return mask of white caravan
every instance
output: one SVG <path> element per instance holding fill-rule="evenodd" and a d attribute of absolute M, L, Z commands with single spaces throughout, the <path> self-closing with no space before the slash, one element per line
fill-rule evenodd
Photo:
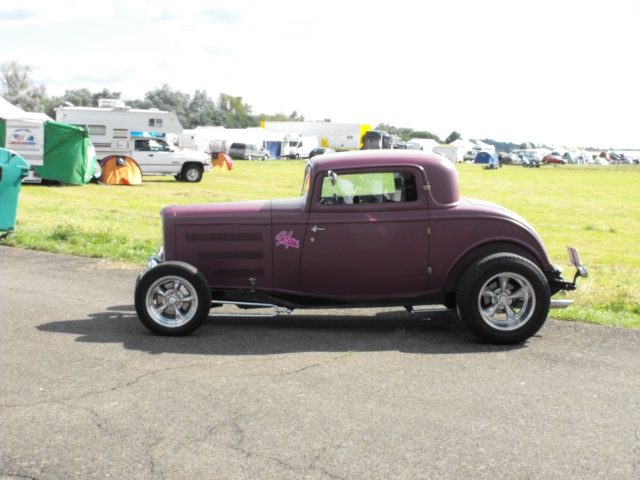
<path fill-rule="evenodd" d="M 96 150 L 97 157 L 101 159 L 111 155 L 129 156 L 139 164 L 143 175 L 173 175 L 176 179 L 191 182 L 199 182 L 202 178 L 203 172 L 211 172 L 211 158 L 208 154 L 196 151 L 179 149 L 166 139 L 167 134 L 180 135 L 183 129 L 175 113 L 156 109 L 133 109 L 119 100 L 101 99 L 97 108 L 89 107 L 61 106 L 56 109 L 56 121 L 82 127 L 89 130 L 91 140 Z"/>
<path fill-rule="evenodd" d="M 293 159 L 302 159 L 309 158 L 310 151 L 319 146 L 319 142 L 317 137 L 290 136 L 286 135 L 282 143 L 282 157 Z"/>

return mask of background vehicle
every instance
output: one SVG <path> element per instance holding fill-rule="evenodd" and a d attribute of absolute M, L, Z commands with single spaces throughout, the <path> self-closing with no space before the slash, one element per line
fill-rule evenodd
<path fill-rule="evenodd" d="M 174 113 L 155 109 L 132 109 L 119 100 L 101 99 L 98 108 L 88 107 L 60 106 L 56 110 L 56 118 L 58 122 L 79 126 L 88 130 L 98 158 L 103 159 L 112 155 L 128 156 L 134 159 L 140 167 L 143 175 L 173 175 L 176 179 L 191 182 L 199 182 L 202 178 L 203 172 L 211 172 L 211 160 L 209 154 L 191 150 L 182 150 L 167 141 L 167 134 L 178 134 L 182 132 L 182 126 Z M 146 150 L 135 147 L 144 145 L 135 141 L 141 139 L 154 140 L 156 148 Z"/>
<path fill-rule="evenodd" d="M 546 164 L 567 164 L 567 160 L 564 158 L 558 155 L 551 154 L 544 157 L 543 158 L 542 162 Z"/>
<path fill-rule="evenodd" d="M 292 159 L 308 159 L 311 151 L 319 145 L 317 137 L 288 137 L 283 142 L 283 149 L 282 147 L 283 156 Z"/>
<path fill-rule="evenodd" d="M 472 149 L 464 153 L 463 157 L 463 161 L 467 161 L 472 162 L 474 161 L 477 154 L 481 151 L 482 151 L 482 147 L 478 146 L 474 146 Z"/>
<path fill-rule="evenodd" d="M 0 118 L 0 146 L 13 151 L 22 157 L 29 166 L 28 175 L 21 180 L 25 183 L 40 183 L 43 179 L 77 185 L 82 185 L 88 183 L 99 168 L 94 147 L 89 140 L 89 133 L 84 129 L 50 120 L 8 119 Z"/>
<path fill-rule="evenodd" d="M 362 144 L 362 149 L 365 150 L 388 149 L 395 149 L 397 144 L 401 142 L 401 140 L 398 136 L 391 135 L 385 131 L 377 130 L 369 130 L 364 134 Z"/>
<path fill-rule="evenodd" d="M 504 152 L 499 154 L 500 156 L 501 161 L 505 164 L 514 165 L 518 165 L 522 163 L 519 157 L 513 153 L 508 153 Z"/>
<path fill-rule="evenodd" d="M 262 121 L 261 127 L 271 132 L 279 132 L 290 135 L 294 131 L 296 136 L 311 137 L 317 138 L 319 146 L 331 148 L 337 151 L 358 150 L 362 149 L 362 140 L 365 133 L 371 129 L 370 125 L 355 123 L 320 122 Z"/>
<path fill-rule="evenodd" d="M 318 155 L 331 153 L 335 153 L 335 150 L 331 149 L 332 148 L 321 147 L 317 147 L 312 150 L 309 154 L 309 159 L 313 158 L 313 157 Z"/>
<path fill-rule="evenodd" d="M 571 261 L 578 270 L 573 282 L 564 281 L 558 268 L 553 266 L 537 233 L 523 218 L 497 205 L 460 197 L 456 170 L 446 158 L 420 152 L 387 150 L 338 153 L 313 157 L 308 163 L 300 198 L 197 205 L 173 205 L 162 209 L 164 245 L 158 256 L 149 260 L 148 269 L 139 279 L 135 293 L 136 312 L 145 326 L 157 334 L 184 335 L 193 332 L 205 321 L 211 308 L 229 304 L 245 309 L 270 308 L 274 315 L 299 309 L 401 307 L 412 313 L 421 313 L 423 305 L 442 305 L 448 310 L 456 310 L 471 331 L 486 341 L 505 344 L 521 343 L 542 328 L 550 307 L 565 308 L 571 301 L 550 299 L 557 292 L 576 289 L 575 278 L 588 274 L 574 248 L 569 250 Z"/>
<path fill-rule="evenodd" d="M 269 158 L 268 152 L 254 144 L 236 142 L 232 143 L 229 149 L 229 154 L 233 159 L 254 160 L 252 159 L 261 160 L 265 160 Z"/>

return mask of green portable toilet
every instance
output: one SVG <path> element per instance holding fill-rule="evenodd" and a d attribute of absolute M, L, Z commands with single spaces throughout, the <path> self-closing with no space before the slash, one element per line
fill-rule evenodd
<path fill-rule="evenodd" d="M 14 230 L 16 221 L 18 200 L 19 193 L 22 182 L 22 178 L 28 175 L 29 165 L 23 158 L 10 150 L 0 148 L 0 238 L 5 238 L 8 234 Z"/>

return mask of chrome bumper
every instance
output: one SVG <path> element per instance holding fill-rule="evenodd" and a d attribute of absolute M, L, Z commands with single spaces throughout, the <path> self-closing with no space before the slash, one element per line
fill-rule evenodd
<path fill-rule="evenodd" d="M 147 271 L 155 267 L 159 264 L 164 262 L 164 248 L 160 247 L 154 256 L 149 257 L 147 263 L 146 269 Z"/>

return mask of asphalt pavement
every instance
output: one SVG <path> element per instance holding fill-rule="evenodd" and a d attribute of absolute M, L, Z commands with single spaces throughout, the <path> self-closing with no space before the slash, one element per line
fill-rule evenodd
<path fill-rule="evenodd" d="M 104 261 L 0 247 L 0 479 L 370 479 L 640 479 L 640 331 L 549 320 L 536 336 L 520 347 L 489 346 L 476 340 L 454 316 L 442 314 L 412 316 L 404 311 L 387 309 L 302 311 L 274 318 L 212 317 L 193 335 L 181 338 L 157 337 L 146 330 L 138 320 L 133 307 L 133 289 L 139 269 Z"/>

